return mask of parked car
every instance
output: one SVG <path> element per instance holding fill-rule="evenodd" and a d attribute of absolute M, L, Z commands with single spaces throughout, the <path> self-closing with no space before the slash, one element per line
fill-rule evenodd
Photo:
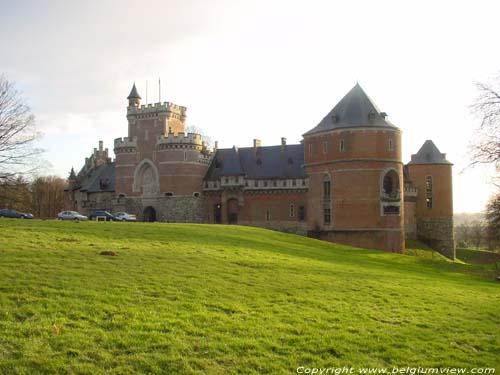
<path fill-rule="evenodd" d="M 0 212 L 0 217 L 13 218 L 30 219 L 34 218 L 32 214 L 19 212 L 15 210 L 7 209 L 1 209 Z"/>
<path fill-rule="evenodd" d="M 124 212 L 119 212 L 114 214 L 117 220 L 122 221 L 134 222 L 138 220 L 137 219 L 135 215 Z"/>
<path fill-rule="evenodd" d="M 97 210 L 91 211 L 89 218 L 90 220 L 94 220 L 97 218 L 106 218 L 103 220 L 108 221 L 117 221 L 117 218 L 112 214 L 107 211 Z"/>
<path fill-rule="evenodd" d="M 59 213 L 57 217 L 58 220 L 66 220 L 83 221 L 87 221 L 88 219 L 88 217 L 80 214 L 78 212 L 74 211 L 63 211 Z"/>

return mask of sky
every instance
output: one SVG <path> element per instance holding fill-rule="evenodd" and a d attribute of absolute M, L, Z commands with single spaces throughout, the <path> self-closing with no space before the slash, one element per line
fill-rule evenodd
<path fill-rule="evenodd" d="M 114 139 L 127 136 L 126 101 L 134 80 L 145 104 L 147 83 L 147 102 L 152 103 L 159 101 L 158 79 L 161 78 L 161 99 L 187 107 L 187 125 L 200 128 L 221 147 L 250 147 L 254 138 L 261 139 L 263 145 L 278 145 L 282 136 L 290 143 L 298 143 L 305 132 L 316 126 L 343 96 L 358 82 L 377 105 L 403 133 L 403 162 L 407 162 L 427 139 L 431 139 L 454 165 L 454 212 L 481 212 L 494 189 L 491 183 L 492 167 L 468 168 L 468 148 L 480 121 L 469 108 L 477 96 L 476 82 L 489 82 L 500 75 L 500 53 L 497 28 L 500 1 L 392 1 L 194 0 L 134 1 L 124 0 L 48 1 L 0 0 L 0 73 L 16 84 L 35 116 L 40 137 L 36 144 L 44 149 L 48 168 L 44 172 L 66 177 L 73 166 L 78 171 L 101 139 L 112 153 Z"/>

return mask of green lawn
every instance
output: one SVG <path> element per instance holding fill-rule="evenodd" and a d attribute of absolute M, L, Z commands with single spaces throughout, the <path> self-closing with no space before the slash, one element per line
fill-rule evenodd
<path fill-rule="evenodd" d="M 499 371 L 500 338 L 500 283 L 492 281 L 492 274 L 465 264 L 351 248 L 297 236 L 246 227 L 179 224 L 117 223 L 75 223 L 0 219 L 0 374 L 293 374 L 298 366 L 325 367 L 357 366 L 464 367 L 495 367 Z M 107 250 L 117 252 L 115 257 L 98 255 Z"/>

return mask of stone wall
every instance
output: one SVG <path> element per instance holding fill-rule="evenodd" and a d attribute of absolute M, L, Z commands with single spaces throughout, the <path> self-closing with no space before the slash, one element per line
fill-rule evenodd
<path fill-rule="evenodd" d="M 453 218 L 447 218 L 443 219 L 437 218 L 417 218 L 417 239 L 425 243 L 438 251 L 450 259 L 455 259 L 455 249 L 453 225 Z"/>
<path fill-rule="evenodd" d="M 160 200 L 160 209 L 157 215 L 157 220 L 165 222 L 196 223 L 204 223 L 205 203 L 205 199 L 202 197 L 177 197 L 165 197 Z"/>
<path fill-rule="evenodd" d="M 204 223 L 205 201 L 203 197 L 177 197 L 158 197 L 138 198 L 132 197 L 122 198 L 118 198 L 114 200 L 113 212 L 125 211 L 136 215 L 138 221 L 144 221 L 144 210 L 148 207 L 152 207 L 156 212 L 156 221 L 164 222 L 195 223 Z"/>

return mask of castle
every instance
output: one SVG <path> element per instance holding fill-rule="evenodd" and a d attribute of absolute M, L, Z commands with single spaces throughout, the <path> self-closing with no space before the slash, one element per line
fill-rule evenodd
<path fill-rule="evenodd" d="M 186 108 L 169 102 L 142 105 L 135 83 L 127 99 L 128 136 L 114 140 L 114 162 L 109 156 L 101 141 L 78 174 L 71 170 L 65 197 L 65 207 L 86 214 L 93 209 L 134 213 L 142 221 L 236 224 L 254 226 L 311 236 L 319 239 L 362 247 L 402 253 L 405 248 L 405 238 L 420 239 L 450 258 L 455 258 L 453 230 L 452 182 L 452 165 L 429 139 L 406 165 L 402 162 L 401 130 L 388 121 L 387 114 L 380 111 L 359 85 L 355 85 L 317 125 L 305 133 L 300 144 L 287 144 L 285 137 L 277 146 L 263 146 L 256 138 L 251 147 L 220 149 L 208 149 L 200 134 L 186 133 Z"/>

